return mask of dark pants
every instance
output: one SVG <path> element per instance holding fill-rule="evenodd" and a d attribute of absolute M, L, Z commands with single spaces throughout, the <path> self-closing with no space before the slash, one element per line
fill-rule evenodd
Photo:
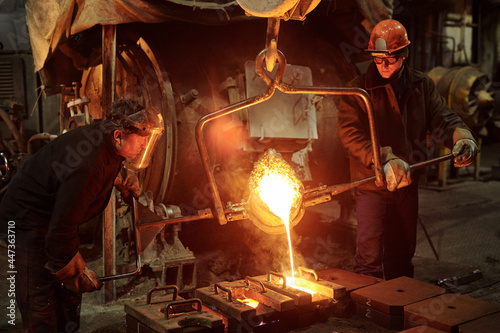
<path fill-rule="evenodd" d="M 16 248 L 16 266 L 17 270 L 16 281 L 16 300 L 21 313 L 24 332 L 56 333 L 67 332 L 78 332 L 80 323 L 80 315 L 81 295 L 68 290 L 43 266 L 47 263 L 47 258 L 44 253 L 43 249 L 35 250 L 23 250 Z"/>
<path fill-rule="evenodd" d="M 413 267 L 412 260 L 416 246 L 416 227 L 418 216 L 418 188 L 416 184 L 390 192 L 386 190 L 370 191 L 355 189 L 357 228 L 357 245 L 354 272 L 386 279 L 391 279 L 401 276 L 413 277 Z"/>

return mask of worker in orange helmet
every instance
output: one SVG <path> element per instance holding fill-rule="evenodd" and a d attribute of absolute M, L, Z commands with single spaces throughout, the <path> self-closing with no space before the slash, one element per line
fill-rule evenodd
<path fill-rule="evenodd" d="M 426 137 L 429 132 L 434 140 L 453 150 L 455 166 L 460 167 L 472 164 L 478 151 L 477 144 L 471 131 L 458 116 L 447 105 L 436 89 L 432 80 L 423 73 L 409 67 L 405 61 L 409 53 L 408 48 L 410 44 L 405 27 L 398 21 L 390 19 L 379 22 L 373 29 L 366 52 L 371 54 L 373 61 L 369 66 L 366 73 L 356 78 L 347 85 L 365 89 L 372 99 L 380 146 L 381 160 L 385 177 L 385 188 L 378 187 L 373 183 L 360 186 L 354 190 L 356 205 L 357 231 L 357 248 L 355 258 L 355 272 L 386 279 L 402 276 L 413 277 L 414 269 L 412 262 L 416 245 L 416 227 L 418 216 L 418 172 L 411 174 L 409 165 L 427 160 Z M 373 158 L 368 119 L 361 100 L 354 97 L 345 97 L 342 101 L 338 118 L 339 138 L 350 159 L 351 180 L 358 180 L 373 176 Z"/>

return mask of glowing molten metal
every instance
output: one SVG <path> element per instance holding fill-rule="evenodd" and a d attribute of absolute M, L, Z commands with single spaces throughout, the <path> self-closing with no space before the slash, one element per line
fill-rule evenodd
<path fill-rule="evenodd" d="M 255 300 L 248 298 L 244 298 L 246 299 L 238 299 L 236 300 L 248 306 L 249 306 L 253 308 L 257 308 L 259 304 L 259 302 Z"/>
<path fill-rule="evenodd" d="M 294 170 L 282 159 L 281 155 L 270 148 L 261 158 L 256 164 L 250 178 L 251 200 L 261 202 L 261 205 L 267 206 L 267 209 L 280 219 L 285 226 L 288 238 L 291 270 L 291 277 L 287 284 L 291 286 L 295 286 L 293 255 L 290 234 L 290 223 L 293 213 L 293 209 L 297 210 L 301 203 L 303 188 L 302 184 L 295 174 Z"/>

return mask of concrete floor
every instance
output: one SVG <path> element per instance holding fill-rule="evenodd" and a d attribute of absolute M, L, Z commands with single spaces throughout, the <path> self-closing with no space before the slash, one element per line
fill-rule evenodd
<path fill-rule="evenodd" d="M 454 291 L 500 305 L 500 181 L 492 178 L 491 170 L 493 165 L 499 165 L 500 144 L 489 144 L 482 147 L 480 180 L 473 180 L 473 167 L 462 170 L 457 178 L 449 180 L 448 186 L 438 188 L 437 183 L 431 183 L 420 190 L 420 216 L 430 239 L 425 236 L 423 227 L 419 226 L 418 242 L 415 260 L 415 279 L 432 283 L 442 279 L 465 275 L 477 269 L 481 270 L 482 278 L 459 287 Z M 145 296 L 132 293 L 118 300 L 106 304 L 102 303 L 102 291 L 91 293 L 83 296 L 81 333 L 104 333 L 125 332 L 124 311 L 124 302 Z M 334 202 L 314 207 L 313 214 L 316 214 L 314 233 L 303 236 L 302 245 L 315 241 L 324 244 L 334 245 L 331 252 L 325 247 L 322 256 L 308 261 L 318 268 L 325 268 L 334 266 L 349 269 L 350 261 L 333 260 L 329 254 L 341 251 L 343 256 L 351 256 L 353 239 L 349 240 L 341 246 L 323 232 L 332 229 L 338 214 L 338 205 Z M 293 332 L 345 332 L 349 333 L 366 332 L 395 332 L 383 328 L 361 317 L 353 316 L 349 318 L 338 318 L 332 317 L 328 320 Z M 6 320 L 8 302 L 7 263 L 6 249 L 0 249 L 0 296 L 0 309 L 6 313 L 0 317 L 0 332 L 21 332 L 20 315 L 16 314 L 15 326 L 9 325 Z M 355 226 L 344 226 L 338 230 L 347 230 Z M 434 245 L 435 253 L 430 245 Z"/>

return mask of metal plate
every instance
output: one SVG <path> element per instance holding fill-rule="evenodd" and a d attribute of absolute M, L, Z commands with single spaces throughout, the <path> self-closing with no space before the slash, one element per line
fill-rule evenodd
<path fill-rule="evenodd" d="M 344 286 L 348 295 L 353 291 L 358 289 L 378 283 L 382 282 L 385 280 L 377 278 L 348 271 L 336 268 L 326 269 L 316 271 L 320 279 L 338 284 Z"/>
<path fill-rule="evenodd" d="M 296 306 L 302 306 L 306 305 L 311 304 L 312 300 L 312 294 L 296 289 L 288 287 L 284 288 L 280 282 L 268 282 L 268 275 L 255 276 L 254 279 L 262 282 L 265 286 L 267 288 L 287 296 L 294 300 Z"/>
<path fill-rule="evenodd" d="M 496 314 L 489 315 L 458 326 L 459 330 L 459 333 L 473 333 L 477 332 L 486 333 L 497 333 L 500 329 L 499 324 L 500 326 L 500 313 L 494 313 Z"/>
<path fill-rule="evenodd" d="M 334 299 L 340 299 L 346 296 L 346 290 L 345 286 L 335 283 L 323 280 L 312 280 L 296 277 L 295 278 L 295 283 L 297 286 L 307 288 L 320 294 L 327 297 Z"/>
<path fill-rule="evenodd" d="M 387 314 L 404 316 L 404 306 L 416 302 L 445 293 L 445 289 L 434 285 L 423 282 L 407 277 L 400 277 L 395 279 L 389 280 L 356 290 L 351 293 L 351 299 L 355 302 L 372 308 L 376 310 Z"/>
<path fill-rule="evenodd" d="M 366 318 L 370 320 L 383 327 L 393 330 L 400 330 L 404 328 L 404 316 L 392 315 L 387 314 L 376 310 L 370 307 L 356 303 L 356 313 L 358 316 Z"/>
<path fill-rule="evenodd" d="M 409 326 L 426 325 L 449 332 L 458 332 L 458 325 L 495 313 L 500 312 L 500 306 L 496 304 L 487 302 L 463 295 L 455 294 L 445 294 L 439 296 L 411 304 L 404 307 L 405 319 Z"/>
<path fill-rule="evenodd" d="M 311 103 L 312 95 L 296 94 L 285 94 L 280 91 L 276 90 L 273 96 L 268 101 L 250 107 L 248 112 L 249 120 L 249 136 L 263 139 L 276 138 L 301 139 L 318 139 L 315 106 Z M 296 86 L 312 86 L 312 73 L 310 68 L 302 66 L 287 65 L 282 82 Z M 266 92 L 267 88 L 263 80 L 255 73 L 255 61 L 246 61 L 245 68 L 247 96 L 251 97 L 260 95 Z"/>
<path fill-rule="evenodd" d="M 221 319 L 208 311 L 203 311 L 195 314 L 189 313 L 177 315 L 169 319 L 166 319 L 165 310 L 165 306 L 172 301 L 172 296 L 155 297 L 151 304 L 146 304 L 146 300 L 138 300 L 124 304 L 124 308 L 126 313 L 127 331 L 136 332 L 148 331 L 152 332 L 169 333 L 196 332 L 198 331 L 224 333 L 224 326 Z M 177 296 L 177 301 L 183 299 Z"/>
<path fill-rule="evenodd" d="M 203 304 L 206 306 L 210 305 L 212 309 L 216 309 L 220 312 L 224 314 L 225 316 L 233 318 L 239 321 L 246 321 L 257 316 L 257 310 L 247 305 L 235 300 L 229 301 L 227 296 L 222 293 L 216 293 L 214 285 L 210 286 L 196 289 L 195 292 L 196 297 L 202 300 Z M 228 286 L 229 282 L 220 282 L 220 284 L 227 288 L 231 288 Z"/>

